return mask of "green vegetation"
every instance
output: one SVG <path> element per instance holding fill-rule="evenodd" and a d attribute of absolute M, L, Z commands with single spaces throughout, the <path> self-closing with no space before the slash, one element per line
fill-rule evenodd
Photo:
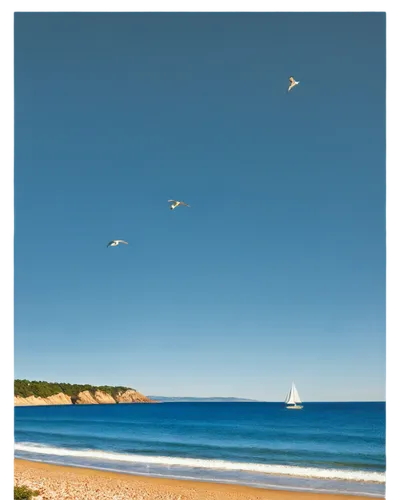
<path fill-rule="evenodd" d="M 14 486 L 14 500 L 31 500 L 33 496 L 34 497 L 39 495 L 39 491 L 35 490 L 32 490 L 25 486 Z"/>
<path fill-rule="evenodd" d="M 43 397 L 43 398 L 58 394 L 63 393 L 71 397 L 72 399 L 77 397 L 80 392 L 84 391 L 88 391 L 92 394 L 94 394 L 96 390 L 100 390 L 109 394 L 113 397 L 120 392 L 124 392 L 131 389 L 131 388 L 119 386 L 114 387 L 112 386 L 94 386 L 86 384 L 81 384 L 56 383 L 40 381 L 17 380 L 14 381 L 14 395 L 25 398 L 30 396 Z"/>

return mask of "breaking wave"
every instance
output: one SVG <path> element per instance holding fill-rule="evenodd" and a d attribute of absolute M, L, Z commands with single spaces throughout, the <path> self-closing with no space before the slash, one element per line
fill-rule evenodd
<path fill-rule="evenodd" d="M 380 472 L 344 469 L 332 469 L 269 464 L 263 464 L 247 462 L 238 462 L 221 460 L 160 456 L 151 456 L 103 451 L 86 449 L 82 450 L 45 446 L 33 443 L 15 443 L 15 451 L 44 455 L 61 456 L 117 462 L 143 464 L 172 467 L 181 467 L 199 469 L 252 472 L 270 475 L 278 475 L 316 479 L 323 479 L 344 480 L 371 483 L 385 483 L 385 473 Z"/>

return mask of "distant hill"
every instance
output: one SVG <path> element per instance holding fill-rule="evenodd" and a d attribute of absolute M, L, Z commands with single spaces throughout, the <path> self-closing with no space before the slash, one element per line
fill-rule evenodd
<path fill-rule="evenodd" d="M 154 402 L 134 389 L 128 387 L 118 386 L 94 386 L 86 384 L 80 384 L 58 383 L 42 381 L 17 380 L 14 381 L 14 406 L 21 406 L 63 405 L 80 404 L 105 404 L 128 403 L 150 403 Z"/>
<path fill-rule="evenodd" d="M 259 401 L 248 399 L 229 397 L 203 397 L 205 398 L 197 397 L 174 397 L 152 396 L 148 396 L 149 399 L 162 402 L 257 402 Z"/>

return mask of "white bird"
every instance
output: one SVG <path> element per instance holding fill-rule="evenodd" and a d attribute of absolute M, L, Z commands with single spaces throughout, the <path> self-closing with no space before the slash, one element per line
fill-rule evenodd
<path fill-rule="evenodd" d="M 300 83 L 299 81 L 295 81 L 292 75 L 289 79 L 290 83 L 288 90 L 288 92 L 295 86 L 299 84 Z"/>
<path fill-rule="evenodd" d="M 170 207 L 171 210 L 174 210 L 177 206 L 182 205 L 188 207 L 189 207 L 189 205 L 181 201 L 171 200 L 169 200 L 167 201 L 173 204 Z"/>
<path fill-rule="evenodd" d="M 122 240 L 113 240 L 108 243 L 107 248 L 110 246 L 117 246 L 121 243 L 125 244 L 129 244 L 126 241 Z"/>

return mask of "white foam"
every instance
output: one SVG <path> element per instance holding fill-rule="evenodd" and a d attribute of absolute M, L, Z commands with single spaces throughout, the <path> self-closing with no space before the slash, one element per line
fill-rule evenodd
<path fill-rule="evenodd" d="M 357 470 L 335 469 L 323 469 L 307 467 L 266 464 L 231 462 L 231 461 L 159 456 L 149 456 L 100 451 L 98 450 L 75 450 L 64 448 L 51 447 L 30 443 L 15 443 L 15 450 L 31 453 L 58 456 L 64 456 L 112 461 L 170 466 L 216 470 L 255 472 L 273 475 L 283 475 L 307 478 L 347 480 L 361 482 L 385 483 L 385 473 L 379 472 Z"/>

